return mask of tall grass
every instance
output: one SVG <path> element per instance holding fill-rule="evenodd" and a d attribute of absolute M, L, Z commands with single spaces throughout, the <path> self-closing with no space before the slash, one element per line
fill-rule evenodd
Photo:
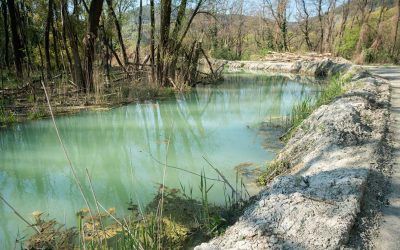
<path fill-rule="evenodd" d="M 322 105 L 325 105 L 330 103 L 337 97 L 343 94 L 346 90 L 344 85 L 348 80 L 344 79 L 344 77 L 339 76 L 335 76 L 330 79 L 328 84 L 326 85 L 320 93 L 317 99 L 313 100 L 310 96 L 302 100 L 293 107 L 289 116 L 289 123 L 290 125 L 287 131 L 281 138 L 283 141 L 287 142 L 291 138 L 292 138 L 297 129 L 302 125 L 303 121 L 309 117 L 312 113 L 314 111 Z M 267 164 L 266 170 L 260 175 L 258 179 L 258 183 L 263 186 L 269 183 L 275 177 L 287 171 L 290 167 L 290 163 L 284 160 L 279 161 L 275 160 Z"/>
<path fill-rule="evenodd" d="M 337 97 L 344 93 L 345 89 L 344 85 L 346 81 L 342 77 L 338 76 L 335 76 L 330 79 L 328 84 L 323 88 L 316 100 L 313 100 L 310 96 L 304 99 L 298 103 L 293 107 L 289 117 L 290 125 L 289 129 L 282 137 L 283 141 L 288 141 L 294 134 L 295 132 L 307 117 L 308 118 L 311 113 L 318 108 L 323 105 L 329 104 L 331 102 Z"/>
<path fill-rule="evenodd" d="M 66 229 L 54 220 L 44 220 L 39 215 L 35 225 L 41 229 L 24 243 L 30 249 L 38 249 L 42 246 L 49 246 L 68 245 L 70 249 L 176 249 L 186 249 L 193 246 L 198 242 L 204 241 L 223 232 L 225 228 L 234 222 L 244 208 L 244 203 L 233 203 L 232 201 L 238 198 L 242 200 L 246 197 L 239 197 L 228 192 L 220 199 L 225 199 L 227 204 L 219 206 L 210 203 L 209 194 L 218 182 L 210 183 L 203 170 L 200 175 L 199 183 L 200 199 L 198 200 L 191 198 L 193 190 L 189 188 L 189 194 L 185 193 L 187 189 L 182 185 L 180 190 L 166 187 L 161 185 L 158 193 L 146 207 L 145 212 L 141 212 L 137 206 L 132 206 L 130 215 L 121 219 L 116 218 L 115 209 L 106 209 L 97 201 L 97 214 L 91 216 L 88 209 L 82 209 L 77 214 L 77 227 Z M 163 197 L 163 217 L 160 216 L 159 205 L 161 197 Z M 241 181 L 236 186 L 243 185 Z"/>

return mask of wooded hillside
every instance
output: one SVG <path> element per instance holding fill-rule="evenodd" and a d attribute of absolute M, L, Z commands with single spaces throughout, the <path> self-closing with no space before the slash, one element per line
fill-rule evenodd
<path fill-rule="evenodd" d="M 215 58 L 235 60 L 260 59 L 275 51 L 330 53 L 335 56 L 341 56 L 359 63 L 398 63 L 400 56 L 400 43 L 398 37 L 400 14 L 400 1 L 384 0 L 272 0 L 254 1 L 232 0 L 183 0 L 179 1 L 165 0 L 158 1 L 98 0 L 1 0 L 2 15 L 0 21 L 1 29 L 0 34 L 2 75 L 14 75 L 18 80 L 36 78 L 51 80 L 60 74 L 67 75 L 71 84 L 75 85 L 83 92 L 92 93 L 101 82 L 109 82 L 114 66 L 129 76 L 145 71 L 158 86 L 166 86 L 189 85 L 197 81 L 200 73 L 197 69 L 199 59 L 207 55 Z"/>

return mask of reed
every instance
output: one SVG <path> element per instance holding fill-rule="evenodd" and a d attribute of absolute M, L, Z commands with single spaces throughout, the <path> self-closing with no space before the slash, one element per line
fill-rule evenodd
<path fill-rule="evenodd" d="M 34 226 L 28 223 L 38 231 L 27 240 L 28 245 L 34 249 L 48 246 L 52 247 L 67 243 L 69 249 L 152 249 L 156 250 L 163 249 L 181 249 L 191 245 L 192 235 L 200 235 L 205 240 L 224 231 L 229 224 L 234 222 L 244 205 L 247 191 L 242 180 L 237 173 L 236 182 L 232 185 L 218 168 L 212 165 L 210 161 L 203 157 L 208 164 L 217 174 L 217 178 L 207 177 L 204 168 L 200 174 L 188 171 L 186 173 L 199 176 L 200 201 L 193 199 L 193 187 L 189 187 L 187 195 L 187 189 L 180 182 L 181 190 L 171 189 L 165 186 L 165 182 L 168 168 L 177 168 L 168 165 L 168 154 L 169 142 L 167 146 L 165 161 L 163 165 L 163 173 L 162 182 L 158 193 L 144 211 L 132 211 L 132 215 L 126 218 L 120 219 L 115 215 L 115 209 L 106 209 L 97 198 L 89 172 L 85 169 L 92 197 L 90 201 L 94 203 L 95 211 L 92 211 L 88 198 L 84 192 L 76 170 L 71 161 L 55 122 L 49 97 L 43 82 L 42 82 L 49 110 L 60 145 L 70 166 L 71 172 L 87 208 L 80 210 L 77 214 L 77 227 L 68 229 L 53 220 L 45 220 L 39 215 Z M 225 205 L 220 207 L 210 203 L 209 198 L 210 191 L 214 188 L 216 183 L 223 185 Z M 171 141 L 173 128 L 168 140 Z M 42 230 L 45 226 L 47 231 Z M 225 191 L 229 188 L 230 192 Z"/>
<path fill-rule="evenodd" d="M 332 77 L 329 81 L 329 83 L 325 86 L 316 100 L 314 100 L 309 97 L 302 100 L 293 107 L 291 113 L 289 117 L 290 125 L 288 131 L 280 138 L 287 142 L 294 134 L 298 127 L 302 124 L 304 120 L 308 118 L 311 113 L 318 108 L 323 105 L 329 104 L 331 102 L 337 97 L 341 95 L 345 92 L 345 86 L 346 80 L 342 77 L 337 75 Z"/>

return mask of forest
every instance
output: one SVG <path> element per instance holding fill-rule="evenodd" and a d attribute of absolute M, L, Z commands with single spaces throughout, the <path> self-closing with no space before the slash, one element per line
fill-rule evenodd
<path fill-rule="evenodd" d="M 20 86 L 41 79 L 51 81 L 63 78 L 63 82 L 74 86 L 82 92 L 93 93 L 100 85 L 109 84 L 118 69 L 129 77 L 144 71 L 158 86 L 191 85 L 200 78 L 197 67 L 201 57 L 234 60 L 260 59 L 275 51 L 304 53 L 311 52 L 340 56 L 358 63 L 397 63 L 400 55 L 398 36 L 400 13 L 399 1 L 383 0 L 350 0 L 342 2 L 338 0 L 265 0 L 261 1 L 225 0 L 173 1 L 143 1 L 113 0 L 101 1 L 76 0 L 70 1 L 64 0 L 34 1 L 1 0 L 1 56 L 0 63 L 4 85 L 14 81 Z"/>

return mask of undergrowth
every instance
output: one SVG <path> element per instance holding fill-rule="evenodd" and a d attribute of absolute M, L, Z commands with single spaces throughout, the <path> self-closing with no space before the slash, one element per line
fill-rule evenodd
<path fill-rule="evenodd" d="M 207 183 L 207 178 L 203 172 L 200 177 L 199 190 L 201 194 L 201 200 L 192 199 L 193 187 L 187 189 L 181 185 L 181 189 L 170 188 L 160 185 L 159 191 L 152 201 L 142 211 L 138 205 L 130 203 L 128 207 L 130 214 L 124 218 L 116 218 L 115 209 L 111 208 L 102 212 L 85 208 L 76 213 L 77 226 L 72 228 L 66 228 L 54 220 L 43 220 L 41 212 L 34 212 L 33 215 L 36 222 L 33 226 L 39 230 L 23 243 L 26 249 L 59 249 L 59 247 L 67 249 L 152 249 L 188 249 L 224 232 L 227 227 L 235 222 L 243 210 L 246 203 L 243 198 L 228 194 L 230 192 L 224 192 L 226 201 L 233 201 L 221 206 L 211 204 L 208 199 L 208 194 L 214 186 Z M 161 199 L 163 203 L 162 213 L 160 216 L 160 203 Z"/>

